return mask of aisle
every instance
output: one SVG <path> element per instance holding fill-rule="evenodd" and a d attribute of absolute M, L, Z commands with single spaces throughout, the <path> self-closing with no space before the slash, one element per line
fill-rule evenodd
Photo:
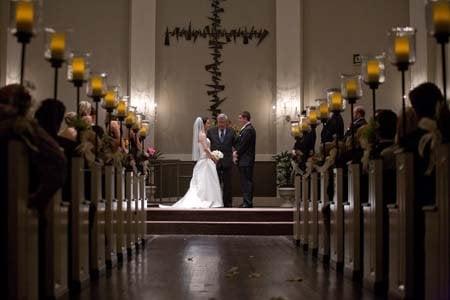
<path fill-rule="evenodd" d="M 149 242 L 145 251 L 129 262 L 124 264 L 120 270 L 113 270 L 111 274 L 94 283 L 76 299 L 171 299 L 283 299 L 375 299 L 371 294 L 362 290 L 355 284 L 339 276 L 333 271 L 329 271 L 304 255 L 302 251 L 295 248 L 290 240 L 284 237 L 230 236 L 193 236 L 155 236 Z"/>

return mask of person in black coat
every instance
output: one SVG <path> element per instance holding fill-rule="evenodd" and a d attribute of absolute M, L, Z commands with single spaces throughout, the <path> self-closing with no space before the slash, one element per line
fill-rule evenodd
<path fill-rule="evenodd" d="M 236 150 L 234 153 L 234 159 L 239 168 L 240 176 L 241 188 L 243 196 L 243 203 L 240 207 L 249 208 L 253 207 L 253 172 L 255 161 L 256 136 L 256 132 L 250 121 L 251 121 L 251 116 L 248 111 L 244 111 L 239 116 L 239 121 L 242 127 L 236 142 Z"/>
<path fill-rule="evenodd" d="M 207 136 L 211 143 L 211 151 L 217 150 L 222 152 L 224 156 L 223 159 L 219 160 L 217 164 L 217 170 L 220 181 L 223 188 L 223 199 L 224 207 L 232 207 L 232 181 L 231 179 L 233 162 L 232 161 L 233 148 L 235 144 L 235 134 L 234 130 L 228 127 L 228 118 L 224 113 L 217 116 L 217 127 L 214 127 L 208 130 Z"/>

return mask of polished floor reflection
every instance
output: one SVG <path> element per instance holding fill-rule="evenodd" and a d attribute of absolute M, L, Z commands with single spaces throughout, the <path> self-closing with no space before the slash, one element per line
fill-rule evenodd
<path fill-rule="evenodd" d="M 145 250 L 119 268 L 113 270 L 97 282 L 92 282 L 90 287 L 79 295 L 71 298 L 78 299 L 108 300 L 121 299 L 255 299 L 375 299 L 372 294 L 362 289 L 356 284 L 325 268 L 294 246 L 288 237 L 226 236 L 169 236 L 155 236 L 149 242 Z"/>

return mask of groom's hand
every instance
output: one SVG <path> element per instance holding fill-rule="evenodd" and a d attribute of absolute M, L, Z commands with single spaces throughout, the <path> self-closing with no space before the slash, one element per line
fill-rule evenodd
<path fill-rule="evenodd" d="M 238 156 L 237 151 L 234 151 L 233 154 L 233 160 L 234 164 L 237 164 L 238 158 Z"/>

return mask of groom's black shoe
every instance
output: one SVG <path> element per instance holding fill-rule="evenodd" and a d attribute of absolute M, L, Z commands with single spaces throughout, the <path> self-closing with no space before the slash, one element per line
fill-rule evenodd
<path fill-rule="evenodd" d="M 248 205 L 244 204 L 242 204 L 238 207 L 243 208 L 252 208 L 253 206 Z"/>

